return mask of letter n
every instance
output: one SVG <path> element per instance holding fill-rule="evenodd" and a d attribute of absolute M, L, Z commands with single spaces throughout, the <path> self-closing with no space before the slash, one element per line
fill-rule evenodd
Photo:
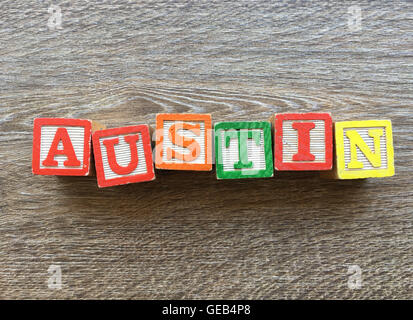
<path fill-rule="evenodd" d="M 346 131 L 346 135 L 350 142 L 350 157 L 351 161 L 347 164 L 349 169 L 362 169 L 364 166 L 362 162 L 358 160 L 357 152 L 357 148 L 362 152 L 372 165 L 373 167 L 377 168 L 381 167 L 380 139 L 381 136 L 383 136 L 383 129 L 369 129 L 368 132 L 369 136 L 374 139 L 374 153 L 356 130 L 350 130 Z"/>
<path fill-rule="evenodd" d="M 323 175 L 322 177 L 338 179 L 354 179 L 377 178 L 393 176 L 395 172 L 394 161 L 394 152 L 392 132 L 392 125 L 390 120 L 362 120 L 358 121 L 347 121 L 337 122 L 334 124 L 335 148 L 335 156 L 334 167 L 332 171 Z"/>

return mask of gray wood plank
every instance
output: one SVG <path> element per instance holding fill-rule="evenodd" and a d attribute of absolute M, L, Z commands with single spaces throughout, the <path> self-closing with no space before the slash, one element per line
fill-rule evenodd
<path fill-rule="evenodd" d="M 63 28 L 51 31 L 48 26 L 50 1 L 20 1 L 2 0 L 0 14 L 0 195 L 0 298 L 342 298 L 412 298 L 412 151 L 413 13 L 411 1 L 314 1 L 310 3 L 302 1 L 60 1 Z M 35 177 L 31 175 L 32 122 L 35 117 L 87 117 L 101 121 L 110 127 L 143 123 L 153 124 L 157 112 L 210 112 L 215 121 L 242 119 L 263 120 L 274 112 L 329 111 L 336 120 L 389 118 L 393 120 L 396 158 L 396 177 L 361 181 L 328 181 L 319 179 L 317 173 L 279 173 L 270 180 L 216 181 L 214 173 L 202 173 L 157 171 L 157 181 L 98 191 L 95 178 Z M 48 267 L 53 264 L 61 266 L 63 283 L 62 290 L 48 289 Z M 359 265 L 362 271 L 362 287 L 358 290 L 349 289 L 347 272 L 350 265 Z M 348 10 L 355 4 L 361 8 L 361 31 L 354 30 Z"/>

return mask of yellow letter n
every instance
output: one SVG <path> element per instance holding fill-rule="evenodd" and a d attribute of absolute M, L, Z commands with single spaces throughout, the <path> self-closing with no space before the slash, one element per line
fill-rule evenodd
<path fill-rule="evenodd" d="M 359 133 L 355 130 L 350 130 L 346 132 L 346 135 L 350 141 L 351 160 L 348 164 L 348 169 L 362 169 L 364 166 L 362 162 L 358 161 L 357 154 L 357 146 L 370 162 L 373 167 L 377 168 L 381 167 L 380 138 L 383 134 L 383 129 L 370 129 L 368 132 L 369 136 L 374 139 L 374 151 L 373 153 L 366 143 L 361 137 Z"/>

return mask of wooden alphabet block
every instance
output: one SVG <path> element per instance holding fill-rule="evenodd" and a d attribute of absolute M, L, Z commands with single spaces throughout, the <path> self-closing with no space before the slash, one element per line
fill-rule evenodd
<path fill-rule="evenodd" d="M 287 170 L 332 170 L 333 139 L 332 120 L 330 113 L 286 113 L 275 115 L 274 127 L 275 131 L 274 152 L 274 161 L 275 169 L 282 171 Z"/>
<path fill-rule="evenodd" d="M 181 170 L 212 171 L 212 124 L 211 115 L 207 114 L 158 114 L 156 117 L 156 143 L 155 164 L 157 169 Z"/>
<path fill-rule="evenodd" d="M 347 121 L 335 123 L 335 164 L 332 177 L 340 179 L 351 179 L 381 177 L 393 176 L 395 174 L 393 141 L 392 134 L 392 125 L 390 120 L 369 120 L 365 121 Z"/>
<path fill-rule="evenodd" d="M 263 178 L 273 176 L 273 164 L 272 145 L 271 124 L 268 122 L 223 122 L 215 124 L 215 142 L 216 164 L 217 179 Z"/>
<path fill-rule="evenodd" d="M 34 174 L 41 175 L 55 175 L 78 176 L 85 176 L 90 174 L 92 121 L 88 120 L 76 119 L 50 118 L 38 118 L 34 120 L 33 143 L 33 147 L 32 170 Z"/>
<path fill-rule="evenodd" d="M 125 184 L 155 180 L 152 156 L 151 143 L 148 125 L 133 126 L 96 131 L 92 137 L 98 186 L 101 188 Z"/>

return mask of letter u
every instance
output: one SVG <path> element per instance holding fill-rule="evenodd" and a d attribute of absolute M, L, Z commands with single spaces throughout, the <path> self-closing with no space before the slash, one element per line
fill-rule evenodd
<path fill-rule="evenodd" d="M 113 172 L 119 175 L 124 175 L 132 173 L 136 168 L 138 164 L 138 159 L 137 142 L 139 139 L 139 135 L 133 135 L 131 136 L 125 136 L 124 138 L 125 142 L 129 144 L 130 151 L 131 155 L 131 160 L 127 166 L 123 166 L 119 165 L 116 159 L 115 149 L 115 145 L 119 144 L 119 138 L 110 139 L 102 141 L 105 147 L 106 147 L 109 165 Z"/>

